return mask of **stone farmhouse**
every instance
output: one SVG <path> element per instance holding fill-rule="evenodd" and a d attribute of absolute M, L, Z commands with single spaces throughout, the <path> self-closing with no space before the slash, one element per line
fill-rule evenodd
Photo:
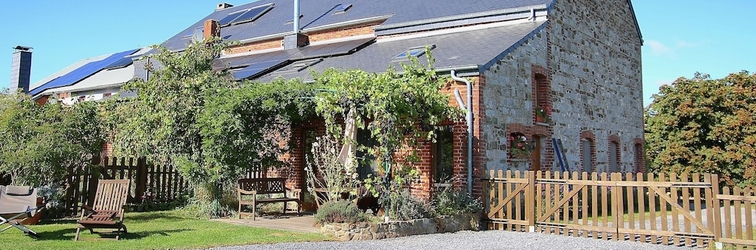
<path fill-rule="evenodd" d="M 457 123 L 449 123 L 439 134 L 438 142 L 422 146 L 421 183 L 413 188 L 419 193 L 427 195 L 451 176 L 459 177 L 456 186 L 469 188 L 480 194 L 482 186 L 480 179 L 487 170 L 554 170 L 616 172 L 644 172 L 644 138 L 642 96 L 641 57 L 642 36 L 630 0 L 414 0 L 410 1 L 388 0 L 260 0 L 241 5 L 219 4 L 204 17 L 161 44 L 173 51 L 182 51 L 192 40 L 215 36 L 238 42 L 216 62 L 217 69 L 229 69 L 237 79 L 248 79 L 264 83 L 278 77 L 310 79 L 309 70 L 321 71 L 333 67 L 339 69 L 360 69 L 370 72 L 380 72 L 416 57 L 426 63 L 424 48 L 431 47 L 437 73 L 451 76 L 457 81 L 442 90 L 450 96 L 450 103 L 471 110 L 470 119 Z M 152 52 L 148 49 L 135 49 L 80 61 L 31 86 L 29 93 L 42 100 L 54 93 L 68 101 L 98 99 L 120 91 L 121 84 L 137 77 L 150 77 L 141 67 L 145 63 L 141 56 Z M 324 128 L 313 122 L 292 129 L 296 146 L 288 156 L 294 169 L 288 173 L 291 187 L 303 187 L 304 156 L 313 137 Z M 368 165 L 359 168 L 361 176 L 371 172 Z M 357 139 L 366 142 L 367 137 L 358 132 Z"/>

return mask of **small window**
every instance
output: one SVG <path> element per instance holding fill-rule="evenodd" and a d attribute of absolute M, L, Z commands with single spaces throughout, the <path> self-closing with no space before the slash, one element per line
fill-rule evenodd
<path fill-rule="evenodd" d="M 430 50 L 434 49 L 437 45 L 433 44 L 431 45 L 409 48 L 409 49 L 405 51 L 400 53 L 393 58 L 393 60 L 398 60 L 409 59 L 409 57 L 417 57 L 421 56 L 425 53 L 426 49 L 428 46 Z"/>
<path fill-rule="evenodd" d="M 612 141 L 609 143 L 608 154 L 609 168 L 609 172 L 615 173 L 616 172 L 620 172 L 619 165 L 619 153 L 618 155 L 619 148 L 619 144 L 616 142 Z"/>
<path fill-rule="evenodd" d="M 581 139 L 581 152 L 582 154 L 581 161 L 584 173 L 585 172 L 593 172 L 592 161 L 593 156 L 592 147 L 592 143 L 591 141 L 587 139 L 583 139 L 582 141 Z"/>
<path fill-rule="evenodd" d="M 348 5 L 340 4 L 334 10 L 334 14 L 340 14 L 344 13 L 349 10 L 352 6 L 352 4 L 346 4 Z"/>
<path fill-rule="evenodd" d="M 368 176 L 375 175 L 382 171 L 378 165 L 376 159 L 376 157 L 363 149 L 357 149 L 356 154 L 358 165 L 356 172 L 358 173 L 358 180 L 364 180 L 368 178 Z M 369 130 L 361 129 L 357 129 L 357 142 L 360 146 L 364 146 L 366 148 L 371 148 L 375 145 L 377 145 L 377 141 L 371 137 Z"/>
<path fill-rule="evenodd" d="M 437 135 L 436 142 L 433 146 L 432 156 L 433 154 L 433 182 L 435 187 L 447 186 L 451 183 L 454 174 L 453 170 L 454 162 L 454 135 L 451 126 L 443 126 L 440 130 L 436 131 Z"/>

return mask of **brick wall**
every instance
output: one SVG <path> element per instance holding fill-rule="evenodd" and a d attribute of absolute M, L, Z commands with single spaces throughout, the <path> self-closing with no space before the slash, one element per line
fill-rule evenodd
<path fill-rule="evenodd" d="M 276 39 L 251 43 L 233 47 L 229 48 L 226 52 L 228 54 L 234 54 L 255 51 L 264 50 L 268 49 L 281 48 L 282 46 L 282 38 Z"/>
<path fill-rule="evenodd" d="M 321 41 L 349 37 L 363 35 L 374 34 L 374 27 L 380 24 L 382 21 L 380 22 L 376 22 L 353 26 L 321 31 L 314 32 L 305 34 L 309 37 L 311 43 Z"/>
<path fill-rule="evenodd" d="M 610 135 L 615 135 L 619 138 L 620 148 L 620 170 L 634 172 L 642 166 L 635 166 L 634 141 L 643 139 L 642 77 L 641 72 L 641 44 L 630 9 L 626 0 L 561 0 L 556 2 L 548 17 L 550 22 L 547 28 L 549 43 L 549 69 L 552 76 L 554 135 L 563 141 L 568 161 L 571 166 L 580 166 L 580 136 L 583 131 L 590 131 L 595 134 L 596 170 L 603 170 L 608 166 L 608 144 Z"/>
<path fill-rule="evenodd" d="M 381 22 L 373 22 L 375 23 L 370 23 L 328 30 L 319 31 L 305 34 L 309 37 L 310 43 L 334 39 L 370 34 L 374 34 L 374 27 Z M 274 39 L 255 42 L 232 47 L 227 50 L 227 54 L 234 54 L 270 49 L 281 48 L 282 44 L 283 38 L 278 38 Z"/>

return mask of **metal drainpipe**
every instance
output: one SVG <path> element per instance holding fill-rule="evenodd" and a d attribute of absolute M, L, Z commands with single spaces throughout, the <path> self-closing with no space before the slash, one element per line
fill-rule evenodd
<path fill-rule="evenodd" d="M 472 101 L 472 83 L 466 79 L 456 76 L 455 70 L 451 70 L 451 75 L 452 79 L 456 81 L 460 81 L 465 83 L 467 88 L 467 107 L 462 106 L 461 108 L 466 109 L 466 118 L 468 135 L 467 156 L 467 165 L 468 169 L 467 178 L 467 190 L 469 195 L 472 195 L 473 185 L 472 186 L 473 179 L 472 174 L 473 176 L 473 153 L 472 149 L 473 143 L 473 124 Z M 456 94 L 459 96 L 457 90 Z"/>
<path fill-rule="evenodd" d="M 300 32 L 299 20 L 300 12 L 300 1 L 298 0 L 294 0 L 294 12 L 293 23 L 293 27 L 295 34 L 299 34 Z"/>

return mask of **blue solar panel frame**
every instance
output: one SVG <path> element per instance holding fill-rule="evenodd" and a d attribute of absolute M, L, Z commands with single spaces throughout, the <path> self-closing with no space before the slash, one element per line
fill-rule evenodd
<path fill-rule="evenodd" d="M 110 65 L 115 63 L 127 56 L 132 54 L 139 49 L 135 49 L 113 54 L 99 61 L 90 62 L 68 73 L 43 84 L 29 92 L 33 96 L 52 88 L 68 86 L 72 85 L 104 69 Z"/>

